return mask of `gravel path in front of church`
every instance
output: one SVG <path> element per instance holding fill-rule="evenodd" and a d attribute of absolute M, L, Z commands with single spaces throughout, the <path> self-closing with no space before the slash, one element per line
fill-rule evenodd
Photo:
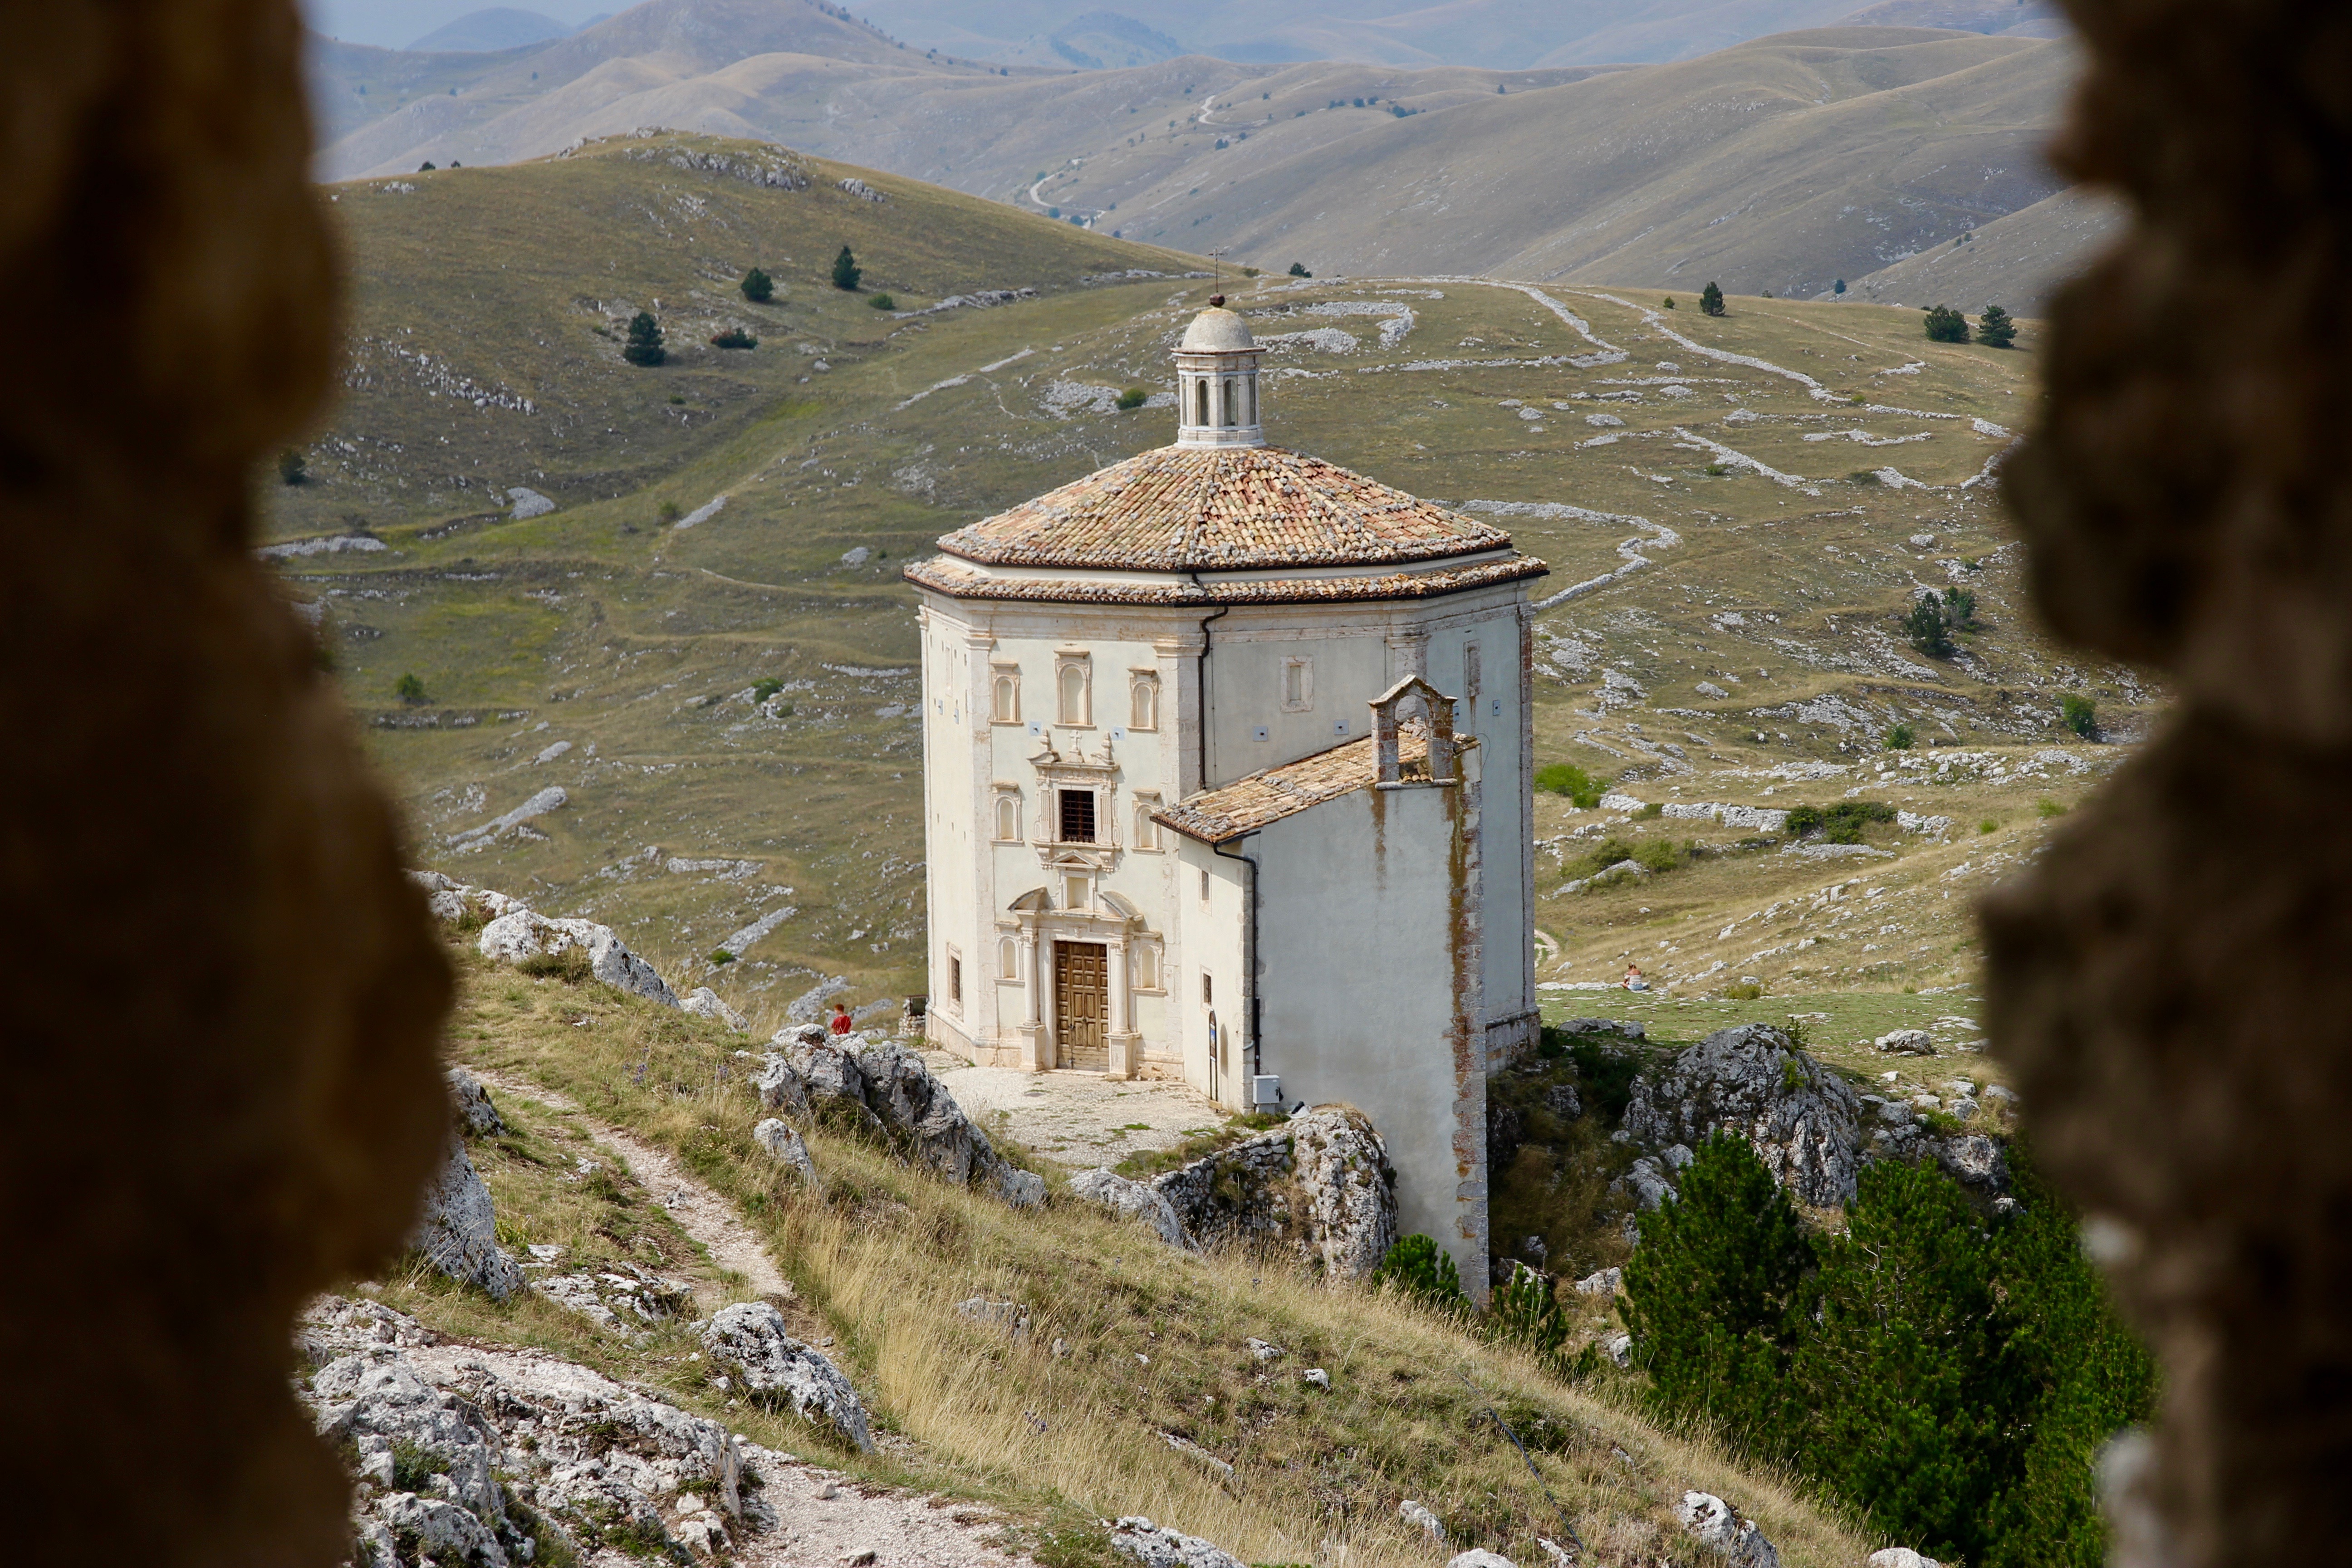
<path fill-rule="evenodd" d="M 1227 1114 L 1182 1081 L 1118 1081 L 1081 1070 L 1034 1073 L 1010 1068 L 974 1066 L 950 1053 L 926 1051 L 924 1059 L 973 1121 L 990 1132 L 1001 1130 L 1032 1151 L 1076 1170 L 1115 1164 L 1133 1152 L 1177 1146 L 1186 1135 L 1221 1126 Z"/>

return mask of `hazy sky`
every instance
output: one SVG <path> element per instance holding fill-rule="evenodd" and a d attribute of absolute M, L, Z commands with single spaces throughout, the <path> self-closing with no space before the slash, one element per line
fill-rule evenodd
<path fill-rule="evenodd" d="M 304 7 L 313 29 L 340 39 L 400 48 L 455 18 L 496 4 L 500 0 L 307 0 Z M 574 26 L 592 16 L 622 10 L 631 0 L 503 0 L 516 8 L 536 12 Z"/>

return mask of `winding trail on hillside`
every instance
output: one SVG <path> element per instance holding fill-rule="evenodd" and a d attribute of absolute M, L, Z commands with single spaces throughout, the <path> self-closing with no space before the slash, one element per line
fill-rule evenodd
<path fill-rule="evenodd" d="M 675 1155 L 625 1131 L 589 1118 L 571 1098 L 512 1075 L 476 1068 L 473 1075 L 488 1087 L 580 1119 L 596 1143 L 614 1155 L 694 1241 L 701 1245 L 719 1268 L 740 1275 L 758 1295 L 792 1298 L 795 1292 L 758 1236 L 726 1200 L 687 1170 Z"/>

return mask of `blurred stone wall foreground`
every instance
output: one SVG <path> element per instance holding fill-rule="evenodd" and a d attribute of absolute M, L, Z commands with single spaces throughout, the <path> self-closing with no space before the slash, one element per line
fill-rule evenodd
<path fill-rule="evenodd" d="M 2065 172 L 2123 192 L 2136 211 L 2130 232 L 2055 301 L 2042 425 L 2006 468 L 2006 491 L 2028 541 L 2037 603 L 2059 633 L 2089 651 L 2163 669 L 2181 696 L 2177 719 L 2060 833 L 2035 870 L 1986 908 L 1994 1049 L 2018 1069 L 2042 1158 L 2090 1215 L 2085 1234 L 2162 1360 L 2167 1399 L 2149 1485 L 2167 1540 L 2119 1541 L 2119 1562 L 2252 1565 L 2352 1563 L 2352 1536 L 2313 1527 L 2312 1499 L 2341 1495 L 2352 1465 L 2352 472 L 2345 454 L 2352 322 L 2340 297 L 2352 270 L 2352 7 L 2313 0 L 2068 0 L 2087 68 L 2056 154 Z"/>
<path fill-rule="evenodd" d="M 433 1051 L 451 985 L 417 891 L 402 878 L 394 815 L 369 778 L 317 648 L 249 554 L 252 475 L 320 405 L 334 368 L 334 258 L 312 189 L 292 0 L 114 0 L 10 8 L 0 65 L 0 918 L 8 973 L 0 998 L 0 1488 L 9 1499 L 11 1562 L 323 1566 L 345 1551 L 344 1480 L 290 1394 L 290 1325 L 309 1294 L 380 1265 L 398 1249 L 449 1123 Z"/>

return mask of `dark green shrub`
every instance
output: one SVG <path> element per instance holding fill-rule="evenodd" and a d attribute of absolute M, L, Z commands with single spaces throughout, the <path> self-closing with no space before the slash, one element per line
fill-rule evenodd
<path fill-rule="evenodd" d="M 766 679 L 756 683 L 752 689 L 753 700 L 755 703 L 764 703 L 777 692 L 782 689 L 783 682 L 773 679 Z"/>
<path fill-rule="evenodd" d="M 863 273 L 849 247 L 845 244 L 832 265 L 831 277 L 833 287 L 845 291 L 856 291 Z"/>
<path fill-rule="evenodd" d="M 749 350 L 758 347 L 758 340 L 741 328 L 731 328 L 711 337 L 709 341 L 714 347 L 729 350 Z"/>
<path fill-rule="evenodd" d="M 1579 809 L 1591 809 L 1597 806 L 1604 787 L 1580 767 L 1572 763 L 1554 763 L 1537 771 L 1532 781 L 1536 789 L 1565 796 Z"/>
<path fill-rule="evenodd" d="M 1872 1529 L 1940 1558 L 1983 1562 L 1996 1502 L 2019 1468 L 2033 1389 L 2012 1346 L 1995 1276 L 1992 1240 L 1963 1190 L 1934 1166 L 1884 1162 L 1864 1168 L 1845 1235 L 1825 1245 L 1818 1285 L 1821 1316 L 1796 1361 L 1793 1405 L 1802 1415 L 1802 1468 L 1861 1511 Z"/>
<path fill-rule="evenodd" d="M 2013 321 L 2002 307 L 1995 304 L 1987 306 L 1980 318 L 1976 331 L 1977 342 L 1986 346 L 2001 349 L 2013 347 L 2017 329 Z"/>
<path fill-rule="evenodd" d="M 1453 1258 L 1427 1235 L 1415 1234 L 1403 1237 L 1390 1248 L 1373 1277 L 1374 1284 L 1391 1284 L 1402 1293 L 1431 1306 L 1448 1311 L 1468 1307 Z"/>
<path fill-rule="evenodd" d="M 1834 281 L 1832 291 L 1834 295 L 1843 295 L 1847 292 L 1847 285 L 1844 279 L 1839 279 Z"/>
<path fill-rule="evenodd" d="M 2095 708 L 2092 700 L 2072 693 L 2062 696 L 2061 706 L 2063 722 L 2069 731 L 2084 739 L 2095 739 L 2096 734 Z"/>
<path fill-rule="evenodd" d="M 649 312 L 641 310 L 634 316 L 628 327 L 622 355 L 627 363 L 641 367 L 651 367 L 663 363 L 667 357 L 663 342 L 663 334 L 654 316 Z"/>
<path fill-rule="evenodd" d="M 727 949 L 721 948 L 713 951 L 709 956 L 709 962 L 715 965 L 722 966 L 735 962 L 737 955 Z"/>
<path fill-rule="evenodd" d="M 1969 330 L 1964 316 L 1957 310 L 1940 304 L 1927 309 L 1925 317 L 1925 335 L 1929 341 L 1952 343 L 1967 343 L 1969 340 Z"/>
<path fill-rule="evenodd" d="M 1299 262 L 1294 261 L 1288 268 L 1288 275 L 1294 278 L 1304 279 L 1311 279 L 1314 275 Z"/>
<path fill-rule="evenodd" d="M 1996 819 L 1988 817 L 1979 821 L 1978 827 L 1980 835 L 1987 835 L 1997 831 L 1999 825 Z"/>
<path fill-rule="evenodd" d="M 1716 282 L 1710 280 L 1702 290 L 1700 305 L 1703 313 L 1711 317 L 1723 317 L 1726 313 L 1723 293 Z"/>
<path fill-rule="evenodd" d="M 1670 310 L 1676 309 L 1676 302 L 1673 296 L 1667 296 L 1663 299 L 1662 304 L 1664 309 Z"/>
<path fill-rule="evenodd" d="M 872 308 L 881 310 L 894 310 L 897 307 L 894 298 L 888 292 L 885 291 L 871 296 L 866 302 Z"/>
<path fill-rule="evenodd" d="M 1115 401 L 1116 407 L 1123 412 L 1141 407 L 1148 402 L 1149 394 L 1145 388 L 1139 386 L 1129 388 L 1119 394 Z"/>
<path fill-rule="evenodd" d="M 1920 595 L 1902 618 L 1901 625 L 1907 640 L 1916 651 L 1930 658 L 1942 658 L 1950 657 L 1955 650 L 1949 633 L 1949 623 L 1943 604 L 1933 592 Z"/>
<path fill-rule="evenodd" d="M 1539 1358 L 1549 1362 L 1558 1360 L 1570 1325 L 1557 1299 L 1553 1281 L 1523 1264 L 1515 1263 L 1511 1280 L 1495 1293 L 1490 1306 L 1488 1326 L 1495 1337 L 1520 1343 Z"/>
<path fill-rule="evenodd" d="M 412 671 L 400 676 L 394 683 L 394 693 L 400 701 L 412 706 L 423 704 L 429 700 L 423 683 Z"/>
<path fill-rule="evenodd" d="M 289 448 L 280 452 L 277 461 L 277 470 L 282 483 L 289 487 L 303 485 L 307 479 L 307 460 L 300 451 Z"/>
<path fill-rule="evenodd" d="M 1662 873 L 1676 868 L 1683 863 L 1685 852 L 1669 841 L 1658 840 L 1643 844 L 1638 847 L 1633 856 L 1635 862 L 1652 872 Z"/>
<path fill-rule="evenodd" d="M 1953 626 L 1973 629 L 1976 624 L 1977 600 L 1973 591 L 1958 587 L 1948 587 L 1942 592 L 1947 618 Z"/>
<path fill-rule="evenodd" d="M 1883 737 L 1885 749 L 1892 751 L 1906 751 L 1914 748 L 1916 742 L 1916 733 L 1909 722 L 1898 721 L 1889 727 Z"/>
<path fill-rule="evenodd" d="M 1644 805 L 1630 814 L 1631 819 L 1638 821 L 1656 819 L 1663 816 L 1664 805 L 1662 802 L 1653 802 Z"/>
<path fill-rule="evenodd" d="M 755 266 L 749 270 L 739 286 L 746 300 L 756 303 L 766 303 L 772 299 L 774 291 L 772 279 L 761 268 Z"/>
<path fill-rule="evenodd" d="M 1802 838 L 1818 831 L 1826 842 L 1852 844 L 1863 842 L 1863 832 L 1867 826 L 1896 820 L 1896 808 L 1882 802 L 1852 800 L 1836 802 L 1827 808 L 1801 805 L 1790 810 L 1783 829 L 1790 838 Z"/>
<path fill-rule="evenodd" d="M 1790 1372 L 1809 1317 L 1808 1279 L 1815 1257 L 1790 1203 L 1743 1136 L 1719 1131 L 1703 1142 L 1680 1178 L 1675 1197 L 1639 1218 L 1641 1245 L 1624 1265 L 1624 1320 L 1634 1339 L 1634 1357 L 1650 1374 L 1652 1396 L 1668 1414 L 1720 1423 L 1738 1443 L 1771 1455 L 1786 1451 L 1785 1435 L 1800 1417 L 1790 1408 Z"/>
<path fill-rule="evenodd" d="M 1744 981 L 1725 987 L 1723 994 L 1728 999 L 1739 1001 L 1752 1001 L 1760 999 L 1764 994 L 1764 988 L 1758 983 Z"/>

